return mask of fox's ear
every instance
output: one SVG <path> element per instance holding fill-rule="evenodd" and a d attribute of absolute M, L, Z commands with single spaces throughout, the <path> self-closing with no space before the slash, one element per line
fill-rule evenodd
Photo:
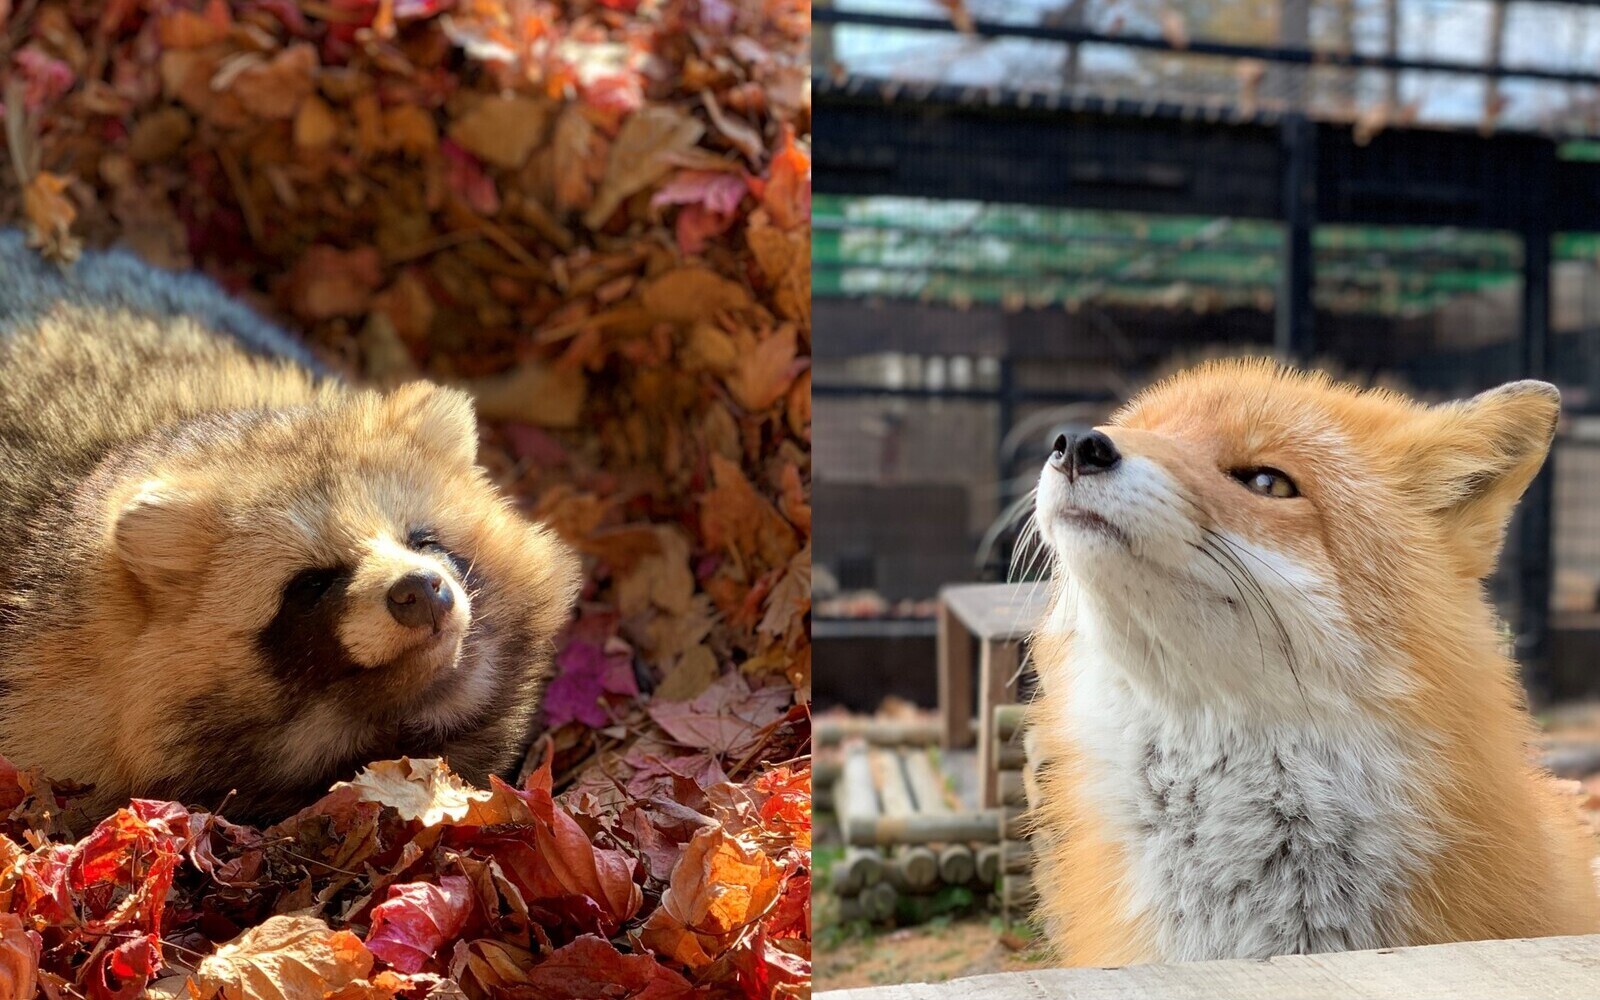
<path fill-rule="evenodd" d="M 472 397 L 463 391 L 442 387 L 429 382 L 417 381 L 400 386 L 386 397 L 384 404 L 392 420 L 407 432 L 414 435 L 424 444 L 462 465 L 470 466 L 475 462 L 478 445 L 477 423 Z"/>
<path fill-rule="evenodd" d="M 181 583 L 203 569 L 218 532 L 215 505 L 203 493 L 171 481 L 155 479 L 145 482 L 117 512 L 113 531 L 116 551 L 123 563 L 137 578 L 153 589 L 165 589 Z"/>
<path fill-rule="evenodd" d="M 1475 579 L 1492 573 L 1513 508 L 1544 463 L 1556 431 L 1561 395 L 1553 384 L 1526 379 L 1504 385 L 1467 400 L 1429 410 L 1430 425 L 1418 441 L 1419 451 L 1413 455 L 1414 481 L 1444 523 L 1445 535 L 1458 553 L 1461 572 Z"/>

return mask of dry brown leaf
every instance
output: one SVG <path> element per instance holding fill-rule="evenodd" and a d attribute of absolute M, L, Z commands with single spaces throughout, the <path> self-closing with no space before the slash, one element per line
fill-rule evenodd
<path fill-rule="evenodd" d="M 709 458 L 716 486 L 706 493 L 702 501 L 701 520 L 702 531 L 708 546 L 730 550 L 746 560 L 756 558 L 764 569 L 785 565 L 799 548 L 792 528 L 767 499 L 757 492 L 738 464 L 714 454 Z"/>
<path fill-rule="evenodd" d="M 571 428 L 579 424 L 586 396 L 586 380 L 582 372 L 530 361 L 503 375 L 474 380 L 463 385 L 475 396 L 479 415 L 496 420 L 515 420 L 551 428 Z"/>
<path fill-rule="evenodd" d="M 649 187 L 673 169 L 672 155 L 681 153 L 693 147 L 704 133 L 704 125 L 676 107 L 654 106 L 642 109 L 626 121 L 610 149 L 606 170 L 591 206 L 584 216 L 584 222 L 591 229 L 600 229 L 627 197 Z"/>
<path fill-rule="evenodd" d="M 642 614 L 654 607 L 671 614 L 683 614 L 689 610 L 695 588 L 695 580 L 689 563 L 691 552 L 689 540 L 677 528 L 658 524 L 652 528 L 659 545 L 659 552 L 640 558 L 630 571 L 620 576 L 617 581 L 617 604 L 624 618 Z"/>
<path fill-rule="evenodd" d="M 250 929 L 202 960 L 194 978 L 200 990 L 207 992 L 220 990 L 225 1000 L 307 1000 L 368 976 L 375 959 L 357 936 L 349 931 L 335 931 L 317 917 L 278 915 Z"/>
<path fill-rule="evenodd" d="M 448 131 L 449 137 L 464 148 L 488 163 L 507 169 L 520 169 L 534 152 L 547 138 L 555 109 L 550 102 L 527 96 L 502 97 L 492 96 L 481 101 L 452 124 Z"/>
<path fill-rule="evenodd" d="M 229 91 L 249 113 L 265 119 L 286 120 L 294 117 L 300 105 L 314 90 L 314 77 L 318 64 L 316 49 L 309 44 L 302 43 L 290 46 L 269 60 L 252 64 L 242 70 L 224 87 L 213 81 L 214 89 Z"/>
<path fill-rule="evenodd" d="M 428 826 L 465 820 L 475 807 L 489 802 L 493 793 L 471 788 L 448 769 L 443 760 L 436 758 L 402 759 L 377 762 L 365 768 L 352 781 L 335 784 L 332 789 L 353 788 L 361 801 L 375 802 L 395 809 L 402 819 L 419 821 Z"/>
<path fill-rule="evenodd" d="M 798 373 L 795 369 L 797 338 L 794 326 L 786 325 L 740 357 L 735 371 L 727 380 L 728 387 L 735 400 L 749 412 L 758 413 L 767 409 L 784 396 Z"/>
<path fill-rule="evenodd" d="M 765 210 L 752 213 L 746 232 L 747 244 L 774 290 L 773 299 L 780 315 L 810 326 L 811 317 L 811 236 L 808 228 L 803 227 L 790 231 L 783 231 L 770 224 Z"/>
<path fill-rule="evenodd" d="M 65 262 L 75 260 L 81 252 L 81 242 L 72 235 L 70 229 L 77 216 L 77 208 L 65 194 L 71 179 L 41 170 L 28 183 L 23 193 L 23 210 L 28 223 L 28 245 L 37 249 L 49 259 Z"/>
<path fill-rule="evenodd" d="M 693 323 L 713 319 L 720 311 L 745 308 L 751 305 L 753 300 L 748 290 L 742 285 L 703 267 L 683 267 L 668 272 L 646 283 L 639 296 L 647 312 L 656 319 L 682 323 Z"/>
<path fill-rule="evenodd" d="M 718 678 L 720 671 L 715 653 L 708 647 L 702 644 L 691 647 L 684 652 L 676 665 L 669 669 L 655 691 L 655 697 L 668 701 L 691 701 L 705 691 Z"/>

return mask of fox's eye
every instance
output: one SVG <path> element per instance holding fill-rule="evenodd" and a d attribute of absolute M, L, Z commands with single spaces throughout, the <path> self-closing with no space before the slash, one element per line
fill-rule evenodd
<path fill-rule="evenodd" d="M 1293 480 L 1280 470 L 1268 467 L 1257 467 L 1235 470 L 1231 474 L 1252 492 L 1264 496 L 1278 498 L 1290 498 L 1299 496 L 1299 492 Z"/>

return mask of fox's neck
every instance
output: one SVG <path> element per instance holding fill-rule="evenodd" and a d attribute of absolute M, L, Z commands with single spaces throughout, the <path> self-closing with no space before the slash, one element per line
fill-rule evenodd
<path fill-rule="evenodd" d="M 1071 691 L 1066 692 L 1076 743 L 1085 756 L 1088 800 L 1122 843 L 1129 868 L 1129 906 L 1154 933 L 1157 952 L 1163 960 L 1191 960 L 1370 948 L 1396 942 L 1412 877 L 1422 867 L 1429 837 L 1416 806 L 1416 754 L 1404 733 L 1356 711 L 1306 712 L 1274 702 L 1255 706 L 1153 697 L 1144 663 L 1122 663 L 1129 649 L 1094 641 L 1092 628 L 1072 643 Z M 1238 664 L 1182 663 L 1200 677 Z"/>

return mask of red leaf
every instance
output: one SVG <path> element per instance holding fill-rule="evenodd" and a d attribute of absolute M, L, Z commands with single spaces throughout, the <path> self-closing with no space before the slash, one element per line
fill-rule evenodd
<path fill-rule="evenodd" d="M 649 714 L 672 738 L 685 745 L 735 755 L 748 751 L 760 737 L 762 730 L 782 717 L 792 697 L 790 689 L 775 687 L 752 690 L 741 674 L 731 673 L 721 678 L 691 702 L 655 702 L 649 708 Z"/>
<path fill-rule="evenodd" d="M 399 971 L 409 974 L 419 972 L 441 947 L 457 938 L 465 927 L 472 910 L 472 892 L 469 880 L 461 876 L 444 876 L 437 885 L 421 882 L 392 886 L 385 901 L 373 908 L 371 928 L 366 941 L 368 949 L 377 957 Z"/>
<path fill-rule="evenodd" d="M 574 998 L 602 998 L 606 1000 L 684 1000 L 696 996 L 696 992 L 682 976 L 660 965 L 649 955 L 623 955 L 610 942 L 591 935 L 583 935 L 556 951 L 528 974 L 528 983 L 510 988 L 503 994 L 510 1000 L 570 1000 Z"/>
<path fill-rule="evenodd" d="M 151 933 L 128 940 L 106 954 L 98 964 L 89 986 L 89 997 L 93 1000 L 129 1000 L 141 996 L 154 973 L 162 968 L 159 935 Z M 112 979 L 121 984 L 114 989 L 109 983 Z"/>

